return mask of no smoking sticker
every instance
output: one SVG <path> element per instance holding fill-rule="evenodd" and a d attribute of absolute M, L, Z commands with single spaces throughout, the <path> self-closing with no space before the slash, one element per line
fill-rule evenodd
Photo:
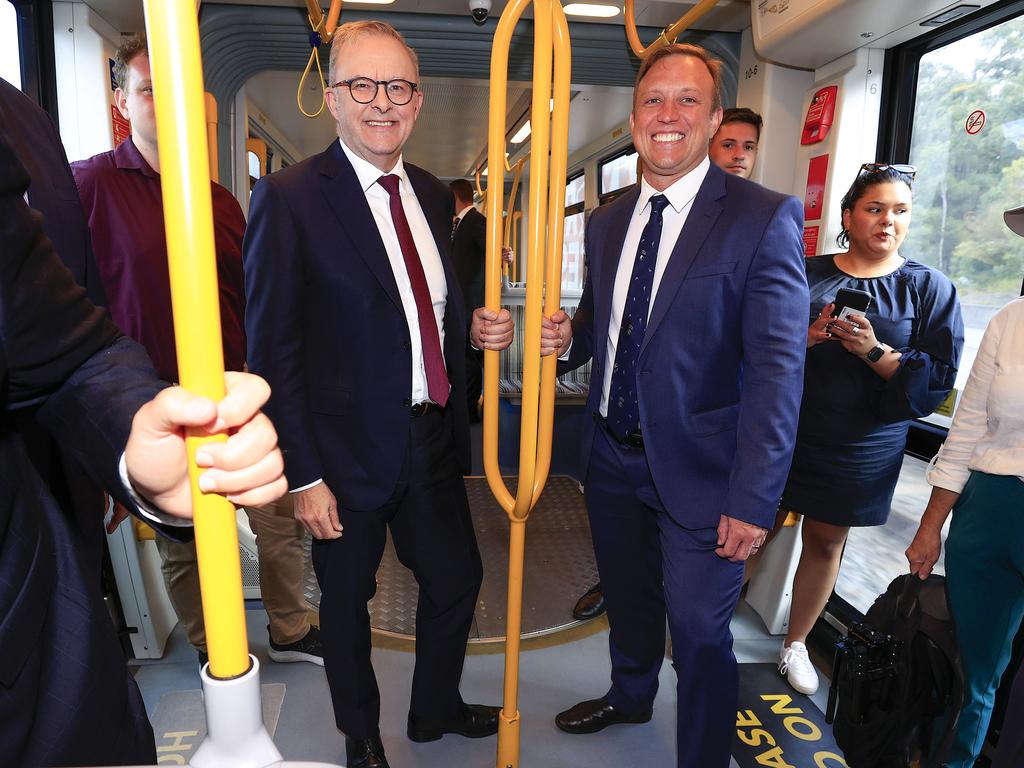
<path fill-rule="evenodd" d="M 967 118 L 965 122 L 965 130 L 970 135 L 975 135 L 981 131 L 986 121 L 986 116 L 983 110 L 978 109 L 971 113 Z"/>

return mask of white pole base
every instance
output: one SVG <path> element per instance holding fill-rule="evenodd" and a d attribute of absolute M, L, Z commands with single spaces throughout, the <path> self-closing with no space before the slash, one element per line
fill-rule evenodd
<path fill-rule="evenodd" d="M 264 768 L 281 762 L 282 758 L 263 724 L 258 660 L 250 654 L 251 668 L 240 678 L 221 680 L 210 676 L 208 664 L 204 665 L 201 671 L 207 726 L 207 735 L 190 760 L 190 765 L 197 768 Z"/>

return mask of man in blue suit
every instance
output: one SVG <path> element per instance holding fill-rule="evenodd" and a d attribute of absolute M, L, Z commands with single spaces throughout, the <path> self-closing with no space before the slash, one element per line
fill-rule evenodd
<path fill-rule="evenodd" d="M 376 590 L 375 576 L 390 528 L 397 554 L 418 580 L 416 656 L 407 732 L 413 741 L 432 741 L 449 732 L 477 738 L 497 732 L 497 708 L 463 703 L 458 686 L 483 571 L 461 476 L 470 456 L 463 366 L 468 323 L 449 254 L 453 201 L 448 188 L 431 175 L 401 159 L 421 104 L 416 55 L 393 28 L 380 22 L 356 22 L 339 27 L 332 45 L 327 101 L 340 135 L 324 152 L 262 179 L 254 189 L 243 250 L 247 303 L 246 326 L 250 369 L 266 377 L 274 390 L 267 409 L 280 434 L 296 515 L 314 537 L 312 557 L 321 591 L 320 618 L 325 666 L 338 728 L 345 733 L 348 768 L 387 768 L 379 727 L 380 696 L 370 660 L 370 630 L 367 604 Z M 503 349 L 512 338 L 510 315 L 475 309 L 470 334 L 477 349 Z"/>
<path fill-rule="evenodd" d="M 30 461 L 14 417 L 22 409 L 33 408 L 35 419 L 78 464 L 132 512 L 145 518 L 166 536 L 191 536 L 190 523 L 173 518 L 191 516 L 191 494 L 187 475 L 184 426 L 237 432 L 226 443 L 205 447 L 203 485 L 244 505 L 264 503 L 285 491 L 281 459 L 270 422 L 255 411 L 268 395 L 266 384 L 249 375 L 235 374 L 228 379 L 229 395 L 218 405 L 161 383 L 142 347 L 122 336 L 104 311 L 93 305 L 43 234 L 40 218 L 24 202 L 30 179 L 11 147 L 10 115 L 0 102 L 0 741 L 3 766 L 151 764 L 157 761 L 153 737 L 140 693 L 125 664 L 99 589 L 99 559 L 93 536 L 102 526 L 102 509 L 95 508 L 90 522 L 59 506 Z"/>
<path fill-rule="evenodd" d="M 696 45 L 669 45 L 648 57 L 639 69 L 630 124 L 644 173 L 638 187 L 594 212 L 585 237 L 589 271 L 580 306 L 571 322 L 561 311 L 544 322 L 544 353 L 562 353 L 569 343 L 566 369 L 594 360 L 582 465 L 592 534 L 610 622 L 611 688 L 602 698 L 583 702 L 556 716 L 557 727 L 571 733 L 593 733 L 613 724 L 649 721 L 665 650 L 664 629 L 667 614 L 678 681 L 678 765 L 690 768 L 728 767 L 737 700 L 738 678 L 729 625 L 741 587 L 744 560 L 759 547 L 773 521 L 793 450 L 801 391 L 808 298 L 802 255 L 800 202 L 723 172 L 708 161 L 708 143 L 721 121 L 720 63 Z"/>

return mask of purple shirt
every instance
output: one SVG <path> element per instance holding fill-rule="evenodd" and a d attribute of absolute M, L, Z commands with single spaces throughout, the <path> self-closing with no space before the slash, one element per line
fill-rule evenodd
<path fill-rule="evenodd" d="M 95 255 L 112 318 L 124 333 L 145 346 L 160 377 L 175 383 L 178 379 L 160 179 L 129 138 L 115 149 L 71 165 L 91 234 Z M 213 212 L 225 369 L 241 370 L 245 359 L 244 312 L 244 287 L 241 252 L 245 221 L 238 203 L 224 187 L 212 183 Z"/>

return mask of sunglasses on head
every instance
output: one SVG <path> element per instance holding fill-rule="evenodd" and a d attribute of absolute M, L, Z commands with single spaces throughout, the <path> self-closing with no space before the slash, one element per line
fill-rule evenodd
<path fill-rule="evenodd" d="M 882 172 L 890 170 L 900 174 L 908 176 L 912 181 L 915 178 L 917 170 L 916 166 L 909 164 L 868 163 L 864 163 L 860 169 L 859 174 L 875 172 Z"/>

